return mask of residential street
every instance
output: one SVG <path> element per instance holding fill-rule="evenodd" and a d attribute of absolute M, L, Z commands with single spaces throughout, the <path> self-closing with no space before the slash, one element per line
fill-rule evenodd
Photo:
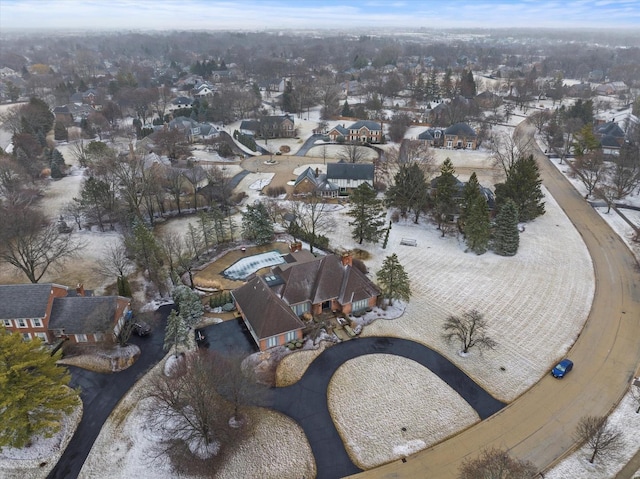
<path fill-rule="evenodd" d="M 506 448 L 514 457 L 532 461 L 542 472 L 574 448 L 573 432 L 584 415 L 607 415 L 625 393 L 640 361 L 640 276 L 635 259 L 623 241 L 589 205 L 538 148 L 534 146 L 544 185 L 569 217 L 583 238 L 592 258 L 596 280 L 596 290 L 589 317 L 582 332 L 568 354 L 575 364 L 574 370 L 562 381 L 546 375 L 526 393 L 495 415 L 448 440 L 408 458 L 406 463 L 397 461 L 360 474 L 357 478 L 411 478 L 420 477 L 455 478 L 460 465 L 464 460 L 476 457 L 479 451 L 486 448 Z M 534 129 L 525 122 L 516 127 L 515 134 L 533 135 Z M 566 284 L 567 295 L 571 294 L 572 284 Z"/>
<path fill-rule="evenodd" d="M 60 459 L 49 475 L 47 479 L 71 479 L 77 477 L 104 423 L 116 405 L 124 395 L 134 384 L 138 380 L 164 356 L 163 348 L 165 323 L 173 305 L 166 305 L 159 308 L 156 313 L 157 318 L 154 322 L 154 329 L 148 337 L 138 337 L 133 335 L 130 342 L 140 347 L 141 354 L 135 364 L 120 373 L 108 374 L 97 373 L 75 367 L 69 367 L 72 377 L 71 386 L 81 388 L 81 398 L 83 402 L 83 415 L 76 431 Z"/>

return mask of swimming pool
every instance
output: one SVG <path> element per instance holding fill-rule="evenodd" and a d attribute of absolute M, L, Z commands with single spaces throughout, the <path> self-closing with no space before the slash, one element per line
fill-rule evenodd
<path fill-rule="evenodd" d="M 229 279 L 242 281 L 252 274 L 259 270 L 259 269 L 284 263 L 283 254 L 276 250 L 268 252 L 262 253 L 242 258 L 234 263 L 222 272 L 223 276 Z"/>

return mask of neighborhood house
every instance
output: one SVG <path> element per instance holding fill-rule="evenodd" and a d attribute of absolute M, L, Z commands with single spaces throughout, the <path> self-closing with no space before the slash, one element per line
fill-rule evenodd
<path fill-rule="evenodd" d="M 284 257 L 286 263 L 273 267 L 270 273 L 256 276 L 244 285 L 232 291 L 232 296 L 245 324 L 260 350 L 264 350 L 302 338 L 304 325 L 299 317 L 305 313 L 320 314 L 324 312 L 339 312 L 347 314 L 364 310 L 376 305 L 380 290 L 357 268 L 353 267 L 351 254 L 339 256 L 333 254 L 317 258 L 307 250 L 292 252 Z"/>
<path fill-rule="evenodd" d="M 118 336 L 126 315 L 130 308 L 130 299 L 118 296 L 90 296 L 81 284 L 74 290 L 55 284 L 18 284 L 16 285 L 0 285 L 0 320 L 7 330 L 21 334 L 25 340 L 39 338 L 46 343 L 53 343 L 60 339 L 69 340 L 74 343 L 99 342 L 110 336 Z"/>

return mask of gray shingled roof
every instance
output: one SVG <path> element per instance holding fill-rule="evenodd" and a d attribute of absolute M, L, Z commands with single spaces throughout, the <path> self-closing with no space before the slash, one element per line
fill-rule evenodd
<path fill-rule="evenodd" d="M 359 120 L 348 127 L 349 130 L 358 130 L 365 127 L 371 131 L 379 131 L 383 128 L 381 126 L 378 122 L 371 120 Z"/>
<path fill-rule="evenodd" d="M 294 330 L 301 329 L 305 326 L 288 305 L 281 300 L 269 287 L 262 277 L 257 276 L 244 285 L 232 292 L 235 301 L 240 305 L 243 315 L 259 339 L 264 339 Z"/>
<path fill-rule="evenodd" d="M 63 329 L 66 334 L 87 334 L 106 331 L 112 328 L 115 323 L 115 316 L 118 298 L 114 296 L 103 297 L 66 297 L 54 299 L 49 324 L 49 329 Z"/>
<path fill-rule="evenodd" d="M 0 285 L 0 319 L 37 318 L 44 318 L 47 311 L 47 306 L 50 296 L 52 288 L 52 284 L 19 284 L 15 285 Z"/>
<path fill-rule="evenodd" d="M 468 124 L 460 122 L 462 123 L 457 123 L 447 128 L 444 133 L 446 135 L 453 135 L 461 137 L 476 137 L 476 133 Z"/>
<path fill-rule="evenodd" d="M 373 182 L 374 176 L 374 165 L 365 163 L 352 163 L 343 162 L 339 163 L 329 163 L 327 166 L 327 179 L 330 181 L 336 179 L 367 180 Z"/>

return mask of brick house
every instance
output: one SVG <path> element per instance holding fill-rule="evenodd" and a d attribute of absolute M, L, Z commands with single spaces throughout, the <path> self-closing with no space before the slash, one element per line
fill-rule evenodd
<path fill-rule="evenodd" d="M 19 284 L 15 285 L 0 285 L 0 321 L 7 330 L 21 334 L 25 340 L 38 337 L 46 343 L 52 343 L 61 338 L 67 339 L 73 343 L 98 342 L 118 334 L 130 307 L 130 299 L 117 296 L 96 297 L 88 295 L 81 284 L 74 290 L 55 284 Z"/>
<path fill-rule="evenodd" d="M 298 251 L 285 256 L 286 263 L 273 267 L 270 273 L 255 277 L 243 286 L 232 291 L 232 297 L 249 331 L 261 351 L 295 340 L 302 339 L 304 324 L 299 317 L 305 313 L 320 314 L 326 311 L 348 314 L 364 310 L 376 305 L 380 290 L 358 269 L 353 267 L 351 255 L 329 255 L 317 258 L 308 251 Z"/>
<path fill-rule="evenodd" d="M 418 135 L 418 140 L 425 143 L 430 146 L 435 147 L 440 147 L 460 149 L 471 149 L 475 150 L 477 147 L 477 133 L 466 123 L 461 122 L 450 126 L 446 129 L 440 128 L 431 128 L 426 130 Z"/>
<path fill-rule="evenodd" d="M 338 197 L 339 187 L 327 180 L 327 175 L 319 172 L 317 168 L 315 170 L 309 167 L 299 175 L 295 181 L 293 189 L 294 195 L 309 195 L 315 193 L 323 197 Z"/>
<path fill-rule="evenodd" d="M 255 120 L 245 120 L 241 122 L 240 131 L 246 134 L 251 134 L 259 138 L 265 138 L 269 139 L 276 138 L 292 138 L 296 136 L 296 132 L 294 118 L 290 115 L 277 115 L 275 116 L 265 116 Z"/>
<path fill-rule="evenodd" d="M 349 130 L 342 125 L 338 125 L 332 129 L 326 134 L 332 142 L 341 142 L 346 141 L 349 136 Z"/>
<path fill-rule="evenodd" d="M 348 127 L 348 136 L 347 140 L 350 142 L 375 143 L 382 143 L 382 127 L 380 123 L 370 120 L 359 120 Z"/>

